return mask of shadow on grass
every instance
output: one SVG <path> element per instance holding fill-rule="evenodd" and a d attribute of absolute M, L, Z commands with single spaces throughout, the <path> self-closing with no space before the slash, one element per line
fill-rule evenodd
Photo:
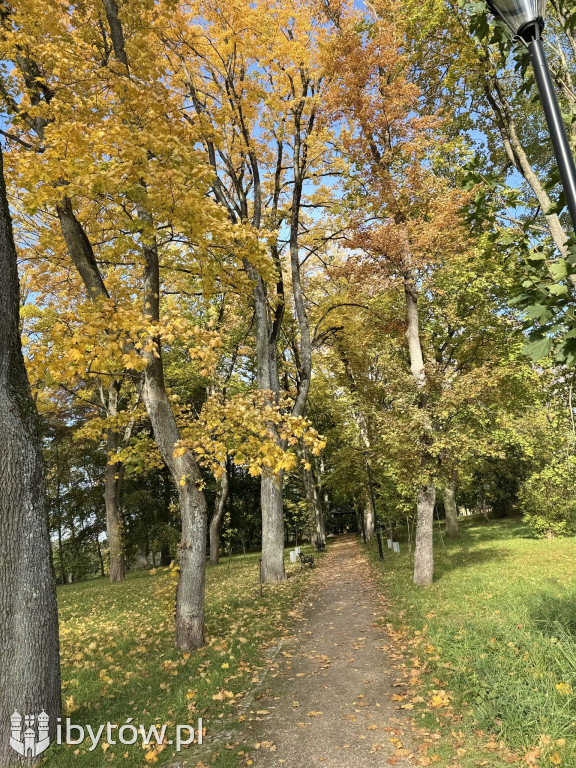
<path fill-rule="evenodd" d="M 576 586 L 562 588 L 561 594 L 552 590 L 557 584 L 559 589 L 561 584 L 554 579 L 548 579 L 549 589 L 540 593 L 530 610 L 530 616 L 541 633 L 551 637 L 556 637 L 560 634 L 571 636 L 572 642 L 576 642 Z"/>
<path fill-rule="evenodd" d="M 522 521 L 516 518 L 500 518 L 486 522 L 482 516 L 476 515 L 459 519 L 460 536 L 453 539 L 447 538 L 444 533 L 442 524 L 442 538 L 439 528 L 435 526 L 435 580 L 455 570 L 478 567 L 493 561 L 503 561 L 514 555 L 513 550 L 501 544 L 509 540 L 531 538 L 529 529 Z M 491 543 L 497 545 L 492 548 Z"/>
<path fill-rule="evenodd" d="M 462 538 L 469 538 L 473 541 L 498 540 L 509 538 L 521 538 L 536 539 L 528 526 L 519 518 L 514 517 L 506 518 L 496 518 L 485 521 L 481 515 L 475 515 L 469 517 L 459 518 L 459 526 Z"/>
<path fill-rule="evenodd" d="M 434 580 L 438 581 L 444 576 L 456 570 L 460 570 L 468 568 L 477 568 L 496 560 L 501 561 L 506 559 L 514 554 L 512 550 L 500 547 L 496 549 L 472 549 L 467 546 L 466 542 L 462 542 L 463 547 L 453 543 L 445 550 L 436 549 L 434 568 Z"/>

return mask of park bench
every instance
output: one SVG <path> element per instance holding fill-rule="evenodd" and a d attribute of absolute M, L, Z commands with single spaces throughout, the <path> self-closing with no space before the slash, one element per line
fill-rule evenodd
<path fill-rule="evenodd" d="M 301 564 L 301 568 L 308 564 L 312 568 L 314 564 L 314 556 L 312 555 L 306 555 L 300 551 L 299 555 Z"/>

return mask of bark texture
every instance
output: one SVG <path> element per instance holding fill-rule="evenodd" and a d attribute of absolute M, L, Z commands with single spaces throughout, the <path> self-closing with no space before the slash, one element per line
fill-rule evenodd
<path fill-rule="evenodd" d="M 209 529 L 210 549 L 210 554 L 209 559 L 210 565 L 218 565 L 219 561 L 220 539 L 220 527 L 224 512 L 225 506 L 228 496 L 228 474 L 225 468 L 218 482 L 218 488 L 215 501 L 214 510 L 210 523 Z"/>
<path fill-rule="evenodd" d="M 58 624 L 55 585 L 50 566 L 50 543 L 47 525 L 45 484 L 40 441 L 36 421 L 36 413 L 25 368 L 19 333 L 19 289 L 16 254 L 3 174 L 2 155 L 0 150 L 0 320 L 0 720 L 3 736 L 0 740 L 0 768 L 22 764 L 22 758 L 9 746 L 8 733 L 10 718 L 14 712 L 37 716 L 44 709 L 50 717 L 51 737 L 55 735 L 56 719 L 61 713 Z"/>
<path fill-rule="evenodd" d="M 433 559 L 433 516 L 435 500 L 435 488 L 433 484 L 420 486 L 418 493 L 417 506 L 417 521 L 415 550 L 414 585 L 429 585 L 432 581 L 434 564 Z"/>
<path fill-rule="evenodd" d="M 444 492 L 444 504 L 446 516 L 446 526 L 445 531 L 447 536 L 453 538 L 459 535 L 457 512 L 457 508 L 455 496 L 456 490 L 454 481 L 452 481 L 446 485 Z"/>
<path fill-rule="evenodd" d="M 286 578 L 284 561 L 284 526 L 282 492 L 283 477 L 264 474 L 261 479 L 262 549 L 262 578 L 264 582 L 282 581 Z M 271 324 L 268 315 L 266 288 L 260 276 L 252 273 L 255 280 L 254 301 L 256 325 L 258 372 L 258 389 L 272 391 L 278 398 L 280 391 L 277 355 L 277 343 L 284 312 L 284 304 L 277 306 Z M 274 425 L 269 425 L 270 430 L 275 431 Z M 277 293 L 283 295 L 283 288 Z"/>
<path fill-rule="evenodd" d="M 262 578 L 264 582 L 280 581 L 286 579 L 284 559 L 284 526 L 282 489 L 283 475 L 279 478 L 273 475 L 263 475 L 261 481 L 261 498 L 263 506 L 262 523 Z"/>
<path fill-rule="evenodd" d="M 63 237 L 72 260 L 81 277 L 88 294 L 94 300 L 103 297 L 110 298 L 98 267 L 90 241 L 83 227 L 76 217 L 70 198 L 64 196 L 62 200 L 56 207 Z"/>
<path fill-rule="evenodd" d="M 125 49 L 125 44 L 122 24 L 119 17 L 119 11 L 118 6 L 115 0 L 103 0 L 103 4 L 109 26 L 113 49 L 117 61 L 124 65 L 128 73 L 128 61 Z"/>

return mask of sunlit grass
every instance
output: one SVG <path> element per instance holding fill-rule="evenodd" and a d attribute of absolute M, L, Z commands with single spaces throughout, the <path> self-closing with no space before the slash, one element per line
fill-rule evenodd
<path fill-rule="evenodd" d="M 575 576 L 576 538 L 541 540 L 532 538 L 528 529 L 517 519 L 503 519 L 486 523 L 480 518 L 461 520 L 461 537 L 456 541 L 444 540 L 444 547 L 437 530 L 435 583 L 427 588 L 415 588 L 411 582 L 412 570 L 405 540 L 400 555 L 387 554 L 382 568 L 372 548 L 373 561 L 386 594 L 391 597 L 391 609 L 386 618 L 398 628 L 407 625 L 407 668 L 415 657 L 425 666 L 421 687 L 425 701 L 413 706 L 418 723 L 432 730 L 442 727 L 443 739 L 437 751 L 447 765 L 457 747 L 466 751 L 458 754 L 459 765 L 464 767 L 482 765 L 505 765 L 504 753 L 493 745 L 501 742 L 519 754 L 531 753 L 536 765 L 559 764 L 576 767 L 576 588 Z M 428 689 L 444 688 L 454 697 L 447 711 L 427 706 Z M 464 734 L 454 739 L 453 730 Z"/>

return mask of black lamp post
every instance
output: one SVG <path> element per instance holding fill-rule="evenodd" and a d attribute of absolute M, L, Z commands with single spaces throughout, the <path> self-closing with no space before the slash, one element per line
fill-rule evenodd
<path fill-rule="evenodd" d="M 547 63 L 541 36 L 544 26 L 545 0 L 488 0 L 489 9 L 507 25 L 516 39 L 520 39 L 526 44 L 531 60 L 559 171 L 573 228 L 576 232 L 576 168 Z"/>

